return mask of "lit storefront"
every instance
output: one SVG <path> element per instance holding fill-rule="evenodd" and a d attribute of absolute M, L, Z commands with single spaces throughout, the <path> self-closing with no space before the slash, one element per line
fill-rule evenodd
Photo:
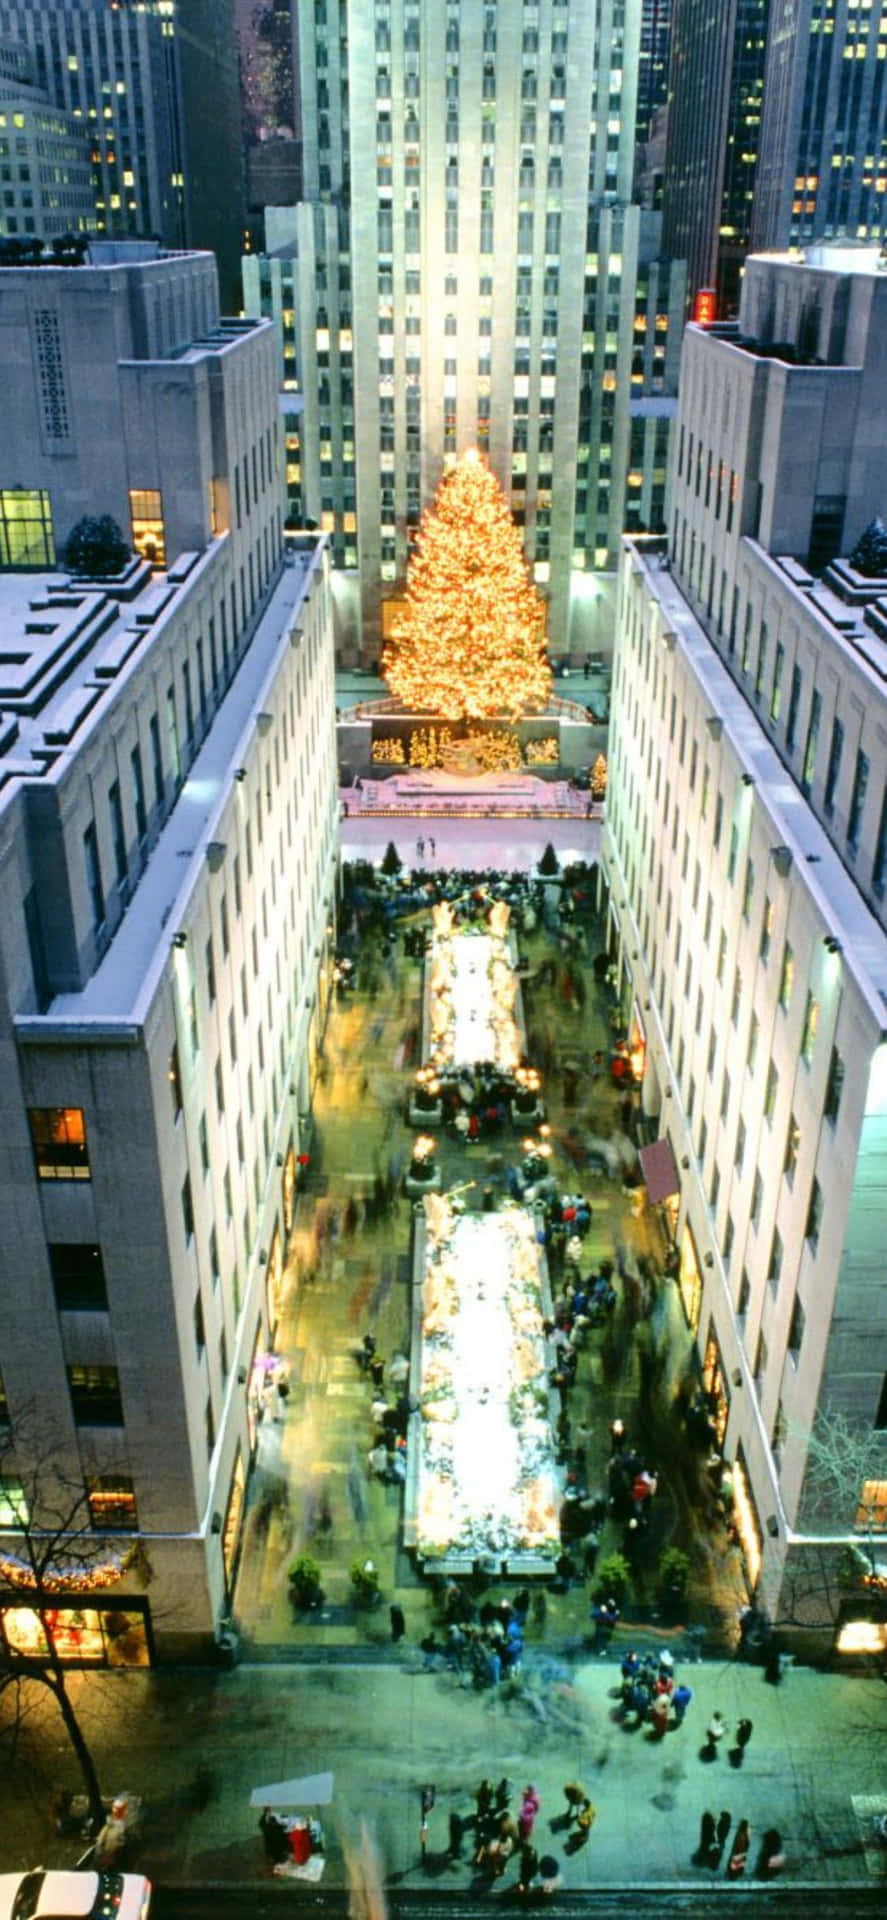
<path fill-rule="evenodd" d="M 698 1252 L 691 1228 L 686 1223 L 681 1241 L 678 1283 L 688 1325 L 694 1336 L 698 1330 L 703 1289 Z"/>
<path fill-rule="evenodd" d="M 749 1588 L 752 1593 L 756 1590 L 761 1568 L 763 1540 L 761 1525 L 750 1486 L 746 1461 L 740 1444 L 731 1469 L 733 1488 L 733 1522 L 742 1552 Z"/>
<path fill-rule="evenodd" d="M 266 1266 L 266 1307 L 269 1335 L 273 1339 L 282 1308 L 283 1256 L 281 1235 L 279 1225 L 275 1224 Z"/>
<path fill-rule="evenodd" d="M 246 1474 L 241 1453 L 238 1446 L 231 1480 L 222 1533 L 222 1551 L 227 1591 L 231 1593 L 241 1540 L 241 1533 L 246 1491 Z"/>
<path fill-rule="evenodd" d="M 294 1223 L 295 1217 L 297 1170 L 294 1144 L 291 1136 L 285 1157 L 282 1176 L 282 1209 L 284 1234 L 288 1242 Z"/>
<path fill-rule="evenodd" d="M 6 1650 L 16 1658 L 45 1661 L 52 1655 L 65 1665 L 111 1668 L 151 1666 L 152 1648 L 148 1603 L 144 1599 L 123 1597 L 111 1604 L 71 1603 L 76 1597 L 68 1594 L 66 1606 L 37 1608 L 26 1604 L 20 1595 L 0 1602 L 0 1637 Z"/>
<path fill-rule="evenodd" d="M 709 1400 L 715 1425 L 715 1433 L 718 1447 L 723 1448 L 729 1416 L 730 1399 L 722 1357 L 716 1337 L 710 1326 L 706 1345 L 702 1370 L 703 1385 Z"/>

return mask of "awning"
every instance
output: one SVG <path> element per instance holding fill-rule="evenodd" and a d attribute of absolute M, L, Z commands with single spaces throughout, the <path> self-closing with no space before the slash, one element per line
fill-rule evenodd
<path fill-rule="evenodd" d="M 670 1144 L 667 1139 L 661 1139 L 639 1149 L 639 1156 L 649 1203 L 656 1204 L 680 1192 L 679 1176 Z"/>
<path fill-rule="evenodd" d="M 287 1808 L 315 1805 L 329 1805 L 332 1799 L 334 1777 L 332 1771 L 291 1779 L 254 1789 L 250 1797 L 250 1807 Z"/>

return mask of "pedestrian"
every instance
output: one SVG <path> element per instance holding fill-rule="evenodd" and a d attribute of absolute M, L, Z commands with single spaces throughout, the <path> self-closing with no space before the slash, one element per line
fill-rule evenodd
<path fill-rule="evenodd" d="M 542 1895 L 549 1897 L 555 1892 L 560 1880 L 560 1872 L 558 1863 L 555 1857 L 551 1855 L 544 1855 L 539 1862 L 539 1871 Z"/>
<path fill-rule="evenodd" d="M 753 1724 L 750 1719 L 744 1717 L 739 1720 L 736 1730 L 735 1743 L 735 1764 L 738 1766 L 742 1764 L 745 1749 L 750 1741 L 753 1729 Z"/>
<path fill-rule="evenodd" d="M 716 1838 L 716 1824 L 714 1815 L 709 1811 L 704 1811 L 701 1816 L 699 1844 L 697 1857 L 701 1860 L 709 1859 L 715 1850 Z"/>
<path fill-rule="evenodd" d="M 702 1751 L 702 1756 L 705 1760 L 712 1761 L 716 1757 L 719 1743 L 726 1731 L 725 1723 L 719 1710 L 715 1710 L 708 1725 L 706 1732 L 706 1744 Z"/>
<path fill-rule="evenodd" d="M 420 836 L 416 841 L 416 850 L 417 856 L 420 860 L 424 858 L 425 846 L 424 838 Z"/>
<path fill-rule="evenodd" d="M 290 1852 L 288 1836 L 282 1823 L 269 1808 L 264 1808 L 260 1818 L 259 1825 L 262 1835 L 266 1858 L 273 1864 L 278 1864 L 290 1857 Z"/>
<path fill-rule="evenodd" d="M 456 1810 L 451 1810 L 449 1814 L 449 1856 L 454 1859 L 460 1858 L 464 1825 L 462 1817 Z"/>
<path fill-rule="evenodd" d="M 433 836 L 429 836 L 429 848 L 431 857 L 434 858 L 436 854 L 436 844 Z"/>
<path fill-rule="evenodd" d="M 526 1841 L 521 1848 L 518 1882 L 518 1892 L 523 1894 L 528 1891 L 539 1870 L 539 1856 L 535 1847 Z"/>
<path fill-rule="evenodd" d="M 532 1836 L 536 1816 L 539 1810 L 540 1802 L 538 1792 L 534 1786 L 528 1785 L 524 1790 L 521 1806 L 518 1818 L 518 1831 L 521 1841 L 528 1841 Z"/>
<path fill-rule="evenodd" d="M 763 1834 L 756 1870 L 757 1878 L 768 1879 L 780 1873 L 785 1865 L 785 1855 L 782 1849 L 781 1835 L 777 1829 L 769 1829 Z"/>
<path fill-rule="evenodd" d="M 474 1795 L 476 1807 L 476 1826 L 479 1830 L 484 1827 L 490 1816 L 493 1806 L 493 1790 L 491 1782 L 485 1778 L 481 1782 Z"/>
<path fill-rule="evenodd" d="M 504 1775 L 495 1789 L 494 1808 L 497 1813 L 506 1812 L 509 1806 L 511 1797 L 511 1790 L 510 1783 Z"/>
<path fill-rule="evenodd" d="M 405 1617 L 403 1609 L 398 1603 L 394 1602 L 389 1606 L 389 1612 L 392 1641 L 396 1643 L 401 1640 L 405 1632 Z"/>
<path fill-rule="evenodd" d="M 672 1699 L 675 1717 L 675 1725 L 680 1727 L 693 1696 L 692 1691 L 684 1682 L 675 1687 Z"/>
<path fill-rule="evenodd" d="M 571 1821 L 577 1817 L 579 1809 L 589 1801 L 589 1797 L 583 1786 L 574 1781 L 565 1784 L 563 1788 L 564 1797 L 567 1803 L 568 1816 Z"/>
<path fill-rule="evenodd" d="M 669 1695 L 663 1692 L 655 1694 L 649 1713 L 649 1717 L 652 1728 L 657 1738 L 663 1738 L 669 1725 L 671 1703 Z"/>
<path fill-rule="evenodd" d="M 610 1423 L 610 1438 L 611 1454 L 616 1454 L 621 1452 L 624 1446 L 625 1438 L 625 1426 L 623 1421 L 617 1417 Z"/>
<path fill-rule="evenodd" d="M 379 1356 L 372 1358 L 369 1363 L 369 1369 L 373 1385 L 378 1389 L 381 1389 L 384 1379 L 384 1371 L 385 1363 Z"/>
<path fill-rule="evenodd" d="M 743 1875 L 747 1865 L 750 1842 L 750 1830 L 748 1820 L 742 1819 L 737 1826 L 727 1866 L 727 1878 L 736 1879 Z"/>
<path fill-rule="evenodd" d="M 732 1817 L 729 1810 L 724 1809 L 719 1814 L 716 1825 L 716 1832 L 717 1846 L 719 1853 L 723 1851 L 732 1823 Z"/>
<path fill-rule="evenodd" d="M 596 1818 L 596 1808 L 590 1799 L 586 1798 L 576 1814 L 576 1823 L 577 1839 L 574 1845 L 579 1846 L 584 1845 L 587 1841 Z"/>

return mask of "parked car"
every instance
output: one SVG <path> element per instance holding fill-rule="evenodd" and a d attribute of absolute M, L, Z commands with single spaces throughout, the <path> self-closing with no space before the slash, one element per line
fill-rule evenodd
<path fill-rule="evenodd" d="M 110 1871 L 48 1870 L 38 1868 L 27 1872 L 0 1874 L 0 1920 L 148 1920 L 151 1904 L 151 1882 L 142 1875 Z"/>

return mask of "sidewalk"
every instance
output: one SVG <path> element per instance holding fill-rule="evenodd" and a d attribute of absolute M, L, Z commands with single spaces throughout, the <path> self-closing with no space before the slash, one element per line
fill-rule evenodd
<path fill-rule="evenodd" d="M 614 1720 L 619 1657 L 564 1659 L 534 1648 L 514 1689 L 477 1693 L 445 1671 L 423 1671 L 422 1655 L 407 1645 L 383 1667 L 242 1667 L 233 1672 L 76 1677 L 74 1685 L 106 1788 L 138 1791 L 146 1802 L 143 1830 L 132 1861 L 158 1882 L 258 1885 L 270 1875 L 249 1796 L 255 1786 L 330 1768 L 335 1774 L 333 1804 L 321 1814 L 328 1845 L 321 1888 L 335 1889 L 347 1882 L 344 1846 L 366 1820 L 386 1884 L 467 1894 L 475 1883 L 469 1829 L 458 1861 L 447 1858 L 449 1813 L 473 1814 L 472 1791 L 483 1775 L 509 1778 L 516 1798 L 530 1780 L 542 1796 L 534 1843 L 560 1860 L 564 1888 L 577 1890 L 643 1881 L 666 1887 L 722 1881 L 725 1874 L 692 1866 L 703 1809 L 751 1820 L 753 1866 L 763 1829 L 778 1826 L 788 1855 L 784 1880 L 834 1884 L 887 1882 L 887 1850 L 865 1852 L 852 1796 L 887 1797 L 884 1769 L 887 1691 L 875 1681 L 794 1670 L 778 1689 L 767 1685 L 760 1668 L 706 1663 L 682 1670 L 695 1694 L 683 1727 L 657 1741 Z M 44 1718 L 43 1734 L 28 1733 L 29 1753 L 40 1763 L 29 1804 L 5 1775 L 0 1781 L 0 1867 L 72 1864 L 78 1843 L 55 1839 L 45 1810 L 53 1765 L 68 1773 L 55 1720 Z M 698 1755 L 713 1708 L 721 1708 L 731 1733 L 741 1713 L 753 1719 L 754 1731 L 740 1772 L 723 1753 L 709 1766 Z M 571 1854 L 565 1850 L 562 1785 L 577 1777 L 598 1808 L 589 1845 Z M 419 1860 L 419 1787 L 432 1781 L 436 1788 L 425 1868 Z M 510 1864 L 499 1889 L 513 1892 L 517 1867 Z"/>

